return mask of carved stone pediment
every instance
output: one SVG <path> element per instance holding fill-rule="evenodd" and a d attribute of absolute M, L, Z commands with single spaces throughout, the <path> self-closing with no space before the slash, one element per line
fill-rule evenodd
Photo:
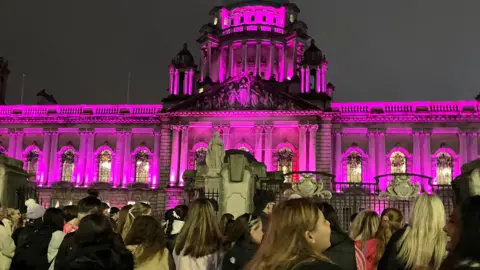
<path fill-rule="evenodd" d="M 324 189 L 322 181 L 316 181 L 313 174 L 302 174 L 300 177 L 300 181 L 292 184 L 292 189 L 295 193 L 290 195 L 291 198 L 295 197 L 294 194 L 296 194 L 302 197 L 306 198 L 310 198 L 315 196 L 319 197 L 323 199 L 329 199 L 332 197 L 332 193 L 329 191 Z"/>
<path fill-rule="evenodd" d="M 420 186 L 416 183 L 412 183 L 411 176 L 407 175 L 395 175 L 389 184 L 385 193 L 382 193 L 381 196 L 386 196 L 387 198 L 401 200 L 409 200 L 417 196 L 420 190 Z"/>

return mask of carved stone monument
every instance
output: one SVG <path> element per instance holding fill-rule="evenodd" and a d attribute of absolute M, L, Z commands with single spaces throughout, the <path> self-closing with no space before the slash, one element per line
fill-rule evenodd
<path fill-rule="evenodd" d="M 409 200 L 419 195 L 420 187 L 418 183 L 413 183 L 411 180 L 411 176 L 405 175 L 395 175 L 392 180 L 389 184 L 385 193 L 380 194 L 381 197 L 385 197 L 389 199 L 405 200 Z"/>
<path fill-rule="evenodd" d="M 18 189 L 23 187 L 27 184 L 28 174 L 23 168 L 23 162 L 19 160 L 14 159 L 4 155 L 0 155 L 0 202 L 3 207 L 15 208 L 17 201 L 16 195 Z"/>
<path fill-rule="evenodd" d="M 323 183 L 321 180 L 315 180 L 313 174 L 301 174 L 299 182 L 292 183 L 292 188 L 284 192 L 284 197 L 287 199 L 304 198 L 308 198 L 317 197 L 322 199 L 327 200 L 332 198 L 332 194 L 329 190 L 324 190 Z"/>

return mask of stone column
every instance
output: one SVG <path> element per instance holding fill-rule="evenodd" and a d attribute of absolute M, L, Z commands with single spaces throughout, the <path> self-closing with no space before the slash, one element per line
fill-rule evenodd
<path fill-rule="evenodd" d="M 413 144 L 413 161 L 412 159 L 413 167 L 413 173 L 421 175 L 422 173 L 422 150 L 421 137 L 421 133 L 420 131 L 416 131 L 414 130 L 412 134 Z M 419 181 L 423 181 L 424 180 L 419 178 L 420 179 L 415 179 L 417 183 Z M 419 184 L 424 184 L 420 182 L 419 182 Z"/>
<path fill-rule="evenodd" d="M 469 146 L 470 152 L 470 156 L 469 160 L 472 161 L 478 158 L 478 132 L 473 132 L 471 133 L 470 142 L 470 148 Z"/>
<path fill-rule="evenodd" d="M 151 182 L 150 184 L 152 188 L 154 188 L 158 187 L 160 172 L 159 160 L 160 156 L 161 136 L 161 132 L 155 130 L 154 135 L 154 148 L 152 166 L 153 164 L 153 170 L 152 168 L 153 173 L 151 178 Z"/>
<path fill-rule="evenodd" d="M 183 175 L 186 169 L 188 169 L 188 151 L 189 153 L 188 144 L 188 126 L 182 126 L 181 129 L 182 133 L 181 133 L 180 154 L 179 176 L 178 182 L 180 187 L 184 185 Z"/>
<path fill-rule="evenodd" d="M 9 136 L 8 154 L 8 156 L 15 158 L 16 156 L 16 150 L 17 146 L 16 141 L 17 135 L 15 131 L 13 130 L 9 130 L 8 134 Z"/>
<path fill-rule="evenodd" d="M 91 168 L 86 167 L 86 152 L 88 140 L 88 135 L 86 131 L 81 131 L 80 134 L 80 141 L 78 159 L 77 166 L 75 169 L 75 173 L 77 176 L 73 178 L 78 180 L 76 182 L 77 185 L 81 185 L 82 181 L 84 181 L 86 171 Z"/>
<path fill-rule="evenodd" d="M 292 62 L 292 71 L 290 75 L 288 75 L 292 78 L 294 77 L 296 72 L 297 58 L 297 47 L 298 43 L 296 40 L 293 42 L 293 46 L 292 51 L 293 51 Z"/>
<path fill-rule="evenodd" d="M 52 132 L 51 135 L 51 150 L 49 166 L 49 171 L 48 184 L 50 185 L 60 180 L 60 168 L 58 167 L 62 165 L 58 163 L 58 139 L 59 135 L 58 132 Z"/>
<path fill-rule="evenodd" d="M 254 75 L 260 75 L 261 53 L 261 43 L 259 42 L 257 42 L 256 47 L 255 64 L 255 68 Z"/>
<path fill-rule="evenodd" d="M 308 167 L 307 160 L 307 144 L 306 146 L 307 139 L 306 135 L 308 126 L 306 125 L 300 125 L 299 128 L 299 171 L 306 171 Z"/>
<path fill-rule="evenodd" d="M 288 65 L 287 65 L 285 60 L 286 56 L 286 51 L 285 44 L 282 44 L 284 45 L 280 48 L 279 61 L 280 63 L 278 67 L 279 79 L 278 81 L 283 82 L 288 73 Z"/>
<path fill-rule="evenodd" d="M 311 171 L 316 171 L 316 138 L 318 127 L 318 125 L 310 125 L 309 128 L 309 146 L 308 144 L 309 150 L 309 154 L 308 161 L 309 165 L 308 170 Z"/>
<path fill-rule="evenodd" d="M 224 143 L 225 150 L 227 150 L 231 149 L 232 146 L 230 144 L 230 127 L 228 126 L 224 126 L 222 127 L 223 133 L 223 137 L 222 139 Z"/>
<path fill-rule="evenodd" d="M 377 166 L 378 170 L 377 173 L 378 175 L 382 175 L 387 173 L 385 165 L 386 165 L 386 161 L 385 140 L 385 135 L 386 135 L 384 131 L 379 131 L 381 132 L 378 132 L 376 137 L 377 157 Z M 385 191 L 386 188 L 388 184 L 389 183 L 385 181 L 384 177 L 383 182 L 381 178 L 380 180 L 379 187 L 381 191 Z"/>
<path fill-rule="evenodd" d="M 23 159 L 22 155 L 24 150 L 23 143 L 24 135 L 23 131 L 18 131 L 16 137 L 16 143 L 15 158 L 19 160 L 23 160 Z"/>
<path fill-rule="evenodd" d="M 319 129 L 317 132 L 317 136 L 316 140 L 317 144 L 316 149 L 316 153 L 317 157 L 316 158 L 317 162 L 316 169 L 328 173 L 334 173 L 333 160 L 334 155 L 333 152 L 333 147 L 334 143 L 332 134 L 333 134 L 331 119 L 330 115 L 324 115 L 321 121 L 321 126 L 320 124 Z M 339 161 L 334 162 L 340 162 L 341 167 L 341 157 Z"/>
<path fill-rule="evenodd" d="M 125 132 L 124 139 L 124 143 L 123 164 L 123 177 L 122 186 L 125 187 L 132 182 L 132 177 L 131 172 L 132 168 L 131 151 L 131 142 L 132 134 L 129 130 L 128 132 Z"/>
<path fill-rule="evenodd" d="M 271 126 L 265 126 L 265 147 L 264 145 L 265 153 L 264 162 L 266 165 L 267 171 L 274 171 L 272 159 L 273 155 L 272 150 L 273 152 L 272 146 L 273 140 L 272 135 L 273 127 Z"/>
<path fill-rule="evenodd" d="M 234 73 L 234 46 L 232 42 L 228 47 L 228 68 L 227 66 L 228 77 L 233 77 Z"/>
<path fill-rule="evenodd" d="M 269 60 L 268 69 L 266 73 L 265 80 L 270 80 L 270 79 L 274 73 L 273 74 L 274 58 L 275 54 L 274 56 L 276 46 L 275 43 L 272 42 L 270 45 Z M 277 79 L 278 81 L 278 78 Z"/>
<path fill-rule="evenodd" d="M 48 182 L 48 175 L 49 167 L 50 155 L 51 145 L 50 147 L 51 140 L 51 136 L 49 132 L 44 132 L 43 135 L 43 141 L 42 158 L 41 169 L 40 174 L 41 172 L 40 178 L 39 185 L 42 186 L 46 185 Z"/>
<path fill-rule="evenodd" d="M 262 155 L 263 150 L 263 141 L 262 137 L 263 131 L 263 126 L 256 126 L 255 129 L 255 152 L 254 154 L 257 161 L 262 162 L 263 162 Z"/>
<path fill-rule="evenodd" d="M 335 146 L 334 144 L 335 150 L 335 168 L 336 182 L 344 182 L 343 174 L 343 170 L 342 149 L 342 134 L 340 131 L 336 131 L 338 132 L 335 132 Z"/>
<path fill-rule="evenodd" d="M 115 167 L 114 165 L 115 170 L 113 178 L 113 186 L 115 187 L 119 187 L 122 185 L 123 171 L 123 164 L 125 148 L 125 133 L 121 130 L 117 130 L 116 134 L 117 138 L 116 142 L 115 159 Z"/>
<path fill-rule="evenodd" d="M 310 91 L 310 68 L 308 65 L 305 69 L 305 93 L 309 93 Z"/>
<path fill-rule="evenodd" d="M 86 160 L 85 164 L 86 164 L 85 178 L 83 181 L 84 186 L 88 186 L 88 184 L 96 180 L 97 179 L 93 179 L 94 175 L 94 166 L 98 166 L 98 164 L 95 164 L 94 160 L 94 146 L 95 134 L 92 132 L 88 132 L 87 137 L 87 143 L 85 155 Z"/>
<path fill-rule="evenodd" d="M 174 82 L 174 95 L 179 95 L 179 73 L 178 69 L 175 69 L 174 74 L 175 75 Z"/>
<path fill-rule="evenodd" d="M 426 130 L 421 134 L 423 135 L 422 150 L 423 170 L 423 175 L 430 176 L 432 176 L 432 169 L 431 167 L 432 163 L 432 159 L 431 154 L 432 156 L 431 147 L 431 131 L 427 130 Z M 424 180 L 424 187 L 429 187 L 428 182 L 428 180 Z"/>
<path fill-rule="evenodd" d="M 173 134 L 172 135 L 171 158 L 170 177 L 170 181 L 169 185 L 172 186 L 176 186 L 179 178 L 179 157 L 180 151 L 179 147 L 180 139 L 180 127 L 178 126 L 171 126 Z"/>
<path fill-rule="evenodd" d="M 377 176 L 376 165 L 376 135 L 375 131 L 370 131 L 367 133 L 368 139 L 368 162 L 369 178 L 364 181 L 370 183 L 376 183 L 375 176 Z"/>
<path fill-rule="evenodd" d="M 468 133 L 465 131 L 461 131 L 458 133 L 459 145 L 459 156 L 460 166 L 468 162 L 469 153 L 468 144 Z"/>
<path fill-rule="evenodd" d="M 247 45 L 245 41 L 243 44 L 242 42 L 242 71 L 248 74 L 248 62 L 247 55 L 248 57 Z"/>
<path fill-rule="evenodd" d="M 206 72 L 207 72 L 206 76 L 212 77 L 212 43 L 210 42 L 208 42 L 207 47 L 207 65 Z"/>

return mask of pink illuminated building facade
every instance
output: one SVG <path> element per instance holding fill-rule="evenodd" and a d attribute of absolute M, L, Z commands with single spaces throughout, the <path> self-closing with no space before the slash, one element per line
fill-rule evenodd
<path fill-rule="evenodd" d="M 197 164 L 204 161 L 208 143 L 215 131 L 219 132 L 227 149 L 240 149 L 251 153 L 257 160 L 265 163 L 268 171 L 319 171 L 334 174 L 337 182 L 354 183 L 374 183 L 377 175 L 396 173 L 409 173 L 431 176 L 433 181 L 420 183 L 427 190 L 430 184 L 448 185 L 460 171 L 460 164 L 478 158 L 479 105 L 477 101 L 430 102 L 356 102 L 346 103 L 333 101 L 334 86 L 326 81 L 328 63 L 324 55 L 307 33 L 307 26 L 300 19 L 298 6 L 287 1 L 252 1 L 225 1 L 224 7 L 215 7 L 211 12 L 211 21 L 200 29 L 201 58 L 197 66 L 186 45 L 173 60 L 169 68 L 169 94 L 160 105 L 10 105 L 0 107 L 0 153 L 25 161 L 25 168 L 40 188 L 42 199 L 47 202 L 64 204 L 82 197 L 87 186 L 104 187 L 103 199 L 117 206 L 138 200 L 147 200 L 155 204 L 159 213 L 165 209 L 182 201 L 183 172 L 196 169 Z M 380 189 L 385 190 L 388 181 L 379 181 Z"/>

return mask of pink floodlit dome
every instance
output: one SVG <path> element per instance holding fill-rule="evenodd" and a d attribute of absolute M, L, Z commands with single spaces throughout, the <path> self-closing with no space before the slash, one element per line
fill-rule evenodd
<path fill-rule="evenodd" d="M 223 0 L 222 5 L 223 3 L 223 6 L 227 7 L 235 5 L 257 5 L 261 4 L 270 5 L 284 5 L 289 3 L 289 1 L 287 0 Z"/>

